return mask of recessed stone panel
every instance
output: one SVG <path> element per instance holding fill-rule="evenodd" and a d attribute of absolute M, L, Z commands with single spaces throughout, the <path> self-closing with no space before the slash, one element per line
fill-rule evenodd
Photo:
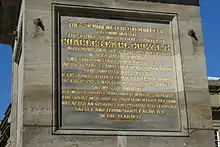
<path fill-rule="evenodd" d="M 167 15 L 147 14 L 142 14 L 127 12 L 120 16 L 116 13 L 108 16 L 107 10 L 102 12 L 106 15 L 100 15 L 97 10 L 88 10 L 94 15 L 75 10 L 72 14 L 70 9 L 69 13 L 60 11 L 55 17 L 56 29 L 55 68 L 54 72 L 56 107 L 58 116 L 56 121 L 60 129 L 68 130 L 113 131 L 119 131 L 172 132 L 182 132 L 179 100 L 184 101 L 184 97 L 179 98 L 179 93 L 183 92 L 182 77 L 177 75 L 177 71 L 181 73 L 181 62 L 176 53 L 178 49 L 174 44 L 173 35 L 172 17 Z M 86 11 L 82 8 L 81 11 Z"/>

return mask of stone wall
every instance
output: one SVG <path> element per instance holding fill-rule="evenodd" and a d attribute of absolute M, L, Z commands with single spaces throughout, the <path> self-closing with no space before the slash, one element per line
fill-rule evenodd
<path fill-rule="evenodd" d="M 23 50 L 24 62 L 19 63 L 24 65 L 23 83 L 20 81 L 23 85 L 23 139 L 19 147 L 57 147 L 61 146 L 66 147 L 89 147 L 93 146 L 98 147 L 145 147 L 154 147 L 158 146 L 165 147 L 174 147 L 178 146 L 183 147 L 214 147 L 214 134 L 212 129 L 211 110 L 208 89 L 208 79 L 207 79 L 202 32 L 200 21 L 200 10 L 198 6 L 178 5 L 143 2 L 135 2 L 124 0 L 71 0 L 26 0 L 24 12 L 24 31 Z M 183 137 L 179 137 L 147 136 L 97 136 L 63 135 L 53 135 L 53 109 L 53 104 L 54 100 L 52 90 L 53 83 L 52 70 L 54 68 L 53 59 L 54 40 L 53 39 L 53 12 L 52 5 L 53 3 L 102 7 L 120 9 L 158 12 L 171 13 L 176 13 L 178 17 L 179 35 L 175 36 L 180 39 L 180 53 L 182 61 L 184 84 L 189 127 L 189 136 Z M 41 18 L 45 26 L 45 32 L 38 31 L 32 21 L 37 18 Z M 198 43 L 188 36 L 188 29 L 193 28 L 198 36 Z"/>

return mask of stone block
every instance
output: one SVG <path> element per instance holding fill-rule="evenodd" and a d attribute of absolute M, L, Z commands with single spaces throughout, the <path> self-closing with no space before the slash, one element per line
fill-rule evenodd
<path fill-rule="evenodd" d="M 44 125 L 48 126 L 52 125 L 52 90 L 51 85 L 42 85 L 44 86 L 36 85 L 30 85 L 24 87 L 24 104 L 23 113 L 24 119 L 23 121 L 24 125 L 35 125 L 33 126 L 40 125 L 38 126 Z"/>
<path fill-rule="evenodd" d="M 24 126 L 24 143 L 23 147 L 62 147 L 60 146 L 65 147 L 117 147 L 117 138 L 114 136 L 85 136 L 65 135 L 52 135 L 52 130 L 50 127 L 30 126 Z"/>

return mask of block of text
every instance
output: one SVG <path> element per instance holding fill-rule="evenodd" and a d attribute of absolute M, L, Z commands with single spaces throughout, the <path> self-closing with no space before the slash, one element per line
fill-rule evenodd
<path fill-rule="evenodd" d="M 129 130 L 162 131 L 180 131 L 180 123 L 178 90 L 175 61 L 175 54 L 172 43 L 171 27 L 168 23 L 144 22 L 90 18 L 66 16 L 60 16 L 60 25 L 59 40 L 60 44 L 59 53 L 59 76 L 60 88 L 58 88 L 60 95 L 60 119 L 62 127 L 74 129 L 90 129 L 113 130 Z"/>

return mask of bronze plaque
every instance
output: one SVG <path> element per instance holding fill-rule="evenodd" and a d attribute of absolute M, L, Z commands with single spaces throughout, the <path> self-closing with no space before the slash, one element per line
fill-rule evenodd
<path fill-rule="evenodd" d="M 59 46 L 57 50 L 57 59 L 58 67 L 56 68 L 57 74 L 57 91 L 58 98 L 59 120 L 60 126 L 64 129 L 108 130 L 161 131 L 180 131 L 180 120 L 175 66 L 174 51 L 172 45 L 171 27 L 169 23 L 149 21 L 140 21 L 98 18 L 72 16 L 70 15 L 59 16 L 58 38 Z"/>

